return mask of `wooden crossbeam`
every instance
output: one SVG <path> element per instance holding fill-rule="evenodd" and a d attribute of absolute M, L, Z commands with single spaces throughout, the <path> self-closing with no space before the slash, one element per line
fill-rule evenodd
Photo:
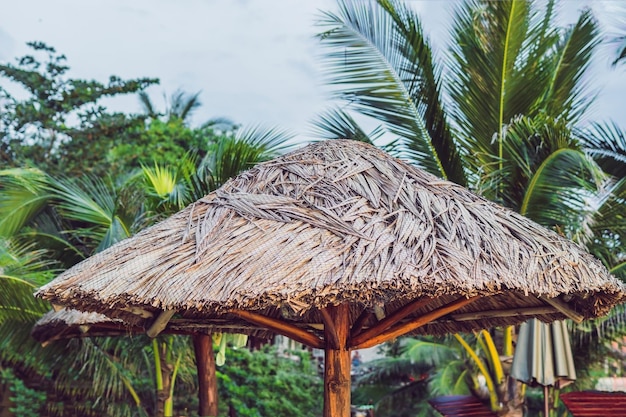
<path fill-rule="evenodd" d="M 576 323 L 580 323 L 584 320 L 584 316 L 580 314 L 574 310 L 565 302 L 557 298 L 539 297 L 539 299 L 549 304 L 565 315 L 567 317 L 571 319 Z"/>
<path fill-rule="evenodd" d="M 147 310 L 143 309 L 139 307 L 131 306 L 127 307 L 123 307 L 119 310 L 125 311 L 138 316 L 142 318 L 151 318 L 155 315 L 153 313 Z"/>
<path fill-rule="evenodd" d="M 457 310 L 470 303 L 480 298 L 480 296 L 476 296 L 468 298 L 461 297 L 450 303 L 437 309 L 423 315 L 413 320 L 400 324 L 373 337 L 364 340 L 359 343 L 355 343 L 356 338 L 351 341 L 350 347 L 354 349 L 359 349 L 371 347 L 385 342 L 412 331 L 438 318 Z"/>
<path fill-rule="evenodd" d="M 315 335 L 289 323 L 283 321 L 247 311 L 239 310 L 232 310 L 230 313 L 244 320 L 268 329 L 276 333 L 283 335 L 313 348 L 323 349 L 325 345 L 323 340 Z"/>
<path fill-rule="evenodd" d="M 372 327 L 359 333 L 350 339 L 350 346 L 357 346 L 364 342 L 377 336 L 419 309 L 424 307 L 433 301 L 431 298 L 421 298 L 410 303 L 397 310 L 382 320 Z"/>
<path fill-rule="evenodd" d="M 170 320 L 176 312 L 175 310 L 163 310 L 157 317 L 146 332 L 146 333 L 150 338 L 154 338 L 164 330 Z"/>
<path fill-rule="evenodd" d="M 364 325 L 372 314 L 366 307 L 361 313 L 357 319 L 353 324 L 351 330 L 351 337 L 353 337 L 357 335 L 362 329 Z"/>
<path fill-rule="evenodd" d="M 456 321 L 467 321 L 498 317 L 508 317 L 521 315 L 522 316 L 534 315 L 553 314 L 559 311 L 551 306 L 542 306 L 540 307 L 516 308 L 512 309 L 492 310 L 455 314 L 451 314 L 450 317 Z"/>

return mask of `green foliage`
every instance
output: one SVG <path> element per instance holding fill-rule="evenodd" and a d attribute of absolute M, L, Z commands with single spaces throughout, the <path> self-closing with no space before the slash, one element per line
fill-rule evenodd
<path fill-rule="evenodd" d="M 139 168 L 143 165 L 149 165 L 156 161 L 162 164 L 175 166 L 183 156 L 190 152 L 196 154 L 201 158 L 206 155 L 212 143 L 220 141 L 223 137 L 218 135 L 210 128 L 191 128 L 184 124 L 182 119 L 174 118 L 167 121 L 163 121 L 156 119 L 151 121 L 145 130 L 138 134 L 134 141 L 119 142 L 110 149 L 107 159 L 112 168 L 113 172 L 124 172 Z M 223 136 L 229 136 L 229 132 Z"/>
<path fill-rule="evenodd" d="M 246 349 L 228 350 L 226 355 L 228 359 L 224 366 L 220 367 L 217 373 L 219 382 L 219 394 L 222 408 L 232 407 L 238 417 L 285 417 L 298 416 L 313 417 L 322 415 L 323 383 L 311 365 L 309 356 L 302 352 L 299 360 L 295 360 L 279 357 L 274 349 L 267 348 L 261 351 L 250 352 Z"/>
<path fill-rule="evenodd" d="M 258 126 L 239 129 L 235 135 L 223 137 L 218 141 L 213 143 L 209 153 L 201 163 L 201 168 L 207 169 L 210 174 L 210 183 L 214 190 L 225 183 L 228 179 L 233 177 L 257 164 L 271 159 L 288 149 L 287 142 L 294 136 L 283 130 L 275 128 L 265 128 Z"/>
<path fill-rule="evenodd" d="M 421 337 L 399 339 L 387 349 L 387 356 L 364 364 L 365 372 L 357 378 L 353 387 L 352 404 L 375 404 L 377 416 L 434 416 L 438 414 L 425 402 L 430 396 L 467 394 L 470 390 L 466 371 L 470 365 L 459 345 L 453 342 L 448 338 Z"/>
<path fill-rule="evenodd" d="M 28 388 L 24 384 L 20 379 L 16 377 L 10 369 L 0 369 L 0 384 L 9 384 L 9 389 L 12 394 L 10 399 L 14 406 L 8 409 L 17 416 L 24 417 L 35 417 L 42 416 L 46 398 L 46 393 Z"/>

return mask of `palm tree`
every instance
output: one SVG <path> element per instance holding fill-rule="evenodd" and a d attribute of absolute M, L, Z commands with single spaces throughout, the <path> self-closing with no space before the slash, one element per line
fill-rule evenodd
<path fill-rule="evenodd" d="M 179 89 L 170 95 L 170 97 L 164 94 L 165 110 L 162 112 L 158 111 L 154 103 L 147 92 L 143 91 L 138 93 L 139 102 L 143 113 L 151 120 L 160 120 L 166 123 L 177 122 L 188 126 L 190 119 L 193 114 L 202 104 L 199 98 L 200 92 L 192 94 Z M 224 117 L 217 117 L 207 120 L 201 124 L 200 128 L 205 129 L 207 128 L 222 134 L 229 134 L 237 130 L 239 126 L 229 119 Z"/>
<path fill-rule="evenodd" d="M 391 149 L 431 173 L 452 180 L 525 215 L 542 224 L 585 242 L 601 243 L 608 239 L 623 244 L 619 238 L 620 218 L 616 213 L 624 207 L 624 198 L 619 199 L 620 182 L 603 172 L 589 155 L 595 147 L 600 154 L 602 148 L 580 138 L 575 132 L 592 100 L 585 75 L 599 39 L 598 26 L 589 10 L 582 11 L 576 23 L 566 28 L 555 27 L 555 1 L 549 1 L 543 11 L 533 2 L 517 0 L 499 1 L 466 0 L 456 9 L 451 34 L 453 40 L 445 71 L 436 58 L 415 12 L 398 1 L 358 2 L 340 1 L 338 14 L 325 13 L 319 23 L 326 29 L 319 36 L 327 51 L 324 62 L 327 76 L 337 98 L 344 103 L 342 109 L 329 111 L 315 122 L 316 130 L 327 138 L 346 137 L 372 142 L 391 138 Z M 380 126 L 369 134 L 356 123 L 350 112 L 377 119 Z M 519 409 L 520 404 L 507 404 L 507 390 L 498 389 L 503 414 Z M 504 355 L 513 354 L 509 328 L 504 337 Z M 598 222 L 600 212 L 614 214 Z"/>
<path fill-rule="evenodd" d="M 164 116 L 166 121 L 179 120 L 187 123 L 193 112 L 202 105 L 199 99 L 200 91 L 193 94 L 189 94 L 179 89 L 172 93 L 169 99 L 164 93 L 164 98 L 166 109 L 164 113 L 158 112 L 148 93 L 144 91 L 138 92 L 139 101 L 143 111 L 150 119 L 158 119 Z"/>

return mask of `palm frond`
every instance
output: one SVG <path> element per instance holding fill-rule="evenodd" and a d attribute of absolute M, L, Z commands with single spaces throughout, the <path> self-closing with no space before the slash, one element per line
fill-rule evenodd
<path fill-rule="evenodd" d="M 210 172 L 211 190 L 215 189 L 231 178 L 254 165 L 272 158 L 289 148 L 288 142 L 293 136 L 290 132 L 275 128 L 265 128 L 258 126 L 252 126 L 238 131 L 234 137 L 228 136 L 221 139 L 207 155 L 200 165 L 200 170 L 206 169 Z"/>
<path fill-rule="evenodd" d="M 149 117 L 153 119 L 157 119 L 160 115 L 156 110 L 148 93 L 144 91 L 139 91 L 138 96 L 140 105 L 144 113 Z"/>
<path fill-rule="evenodd" d="M 584 10 L 579 17 L 578 21 L 570 28 L 568 28 L 558 44 L 549 64 L 550 71 L 553 75 L 541 107 L 545 109 L 548 114 L 554 117 L 562 117 L 570 123 L 576 123 L 590 105 L 593 98 L 588 92 L 589 87 L 586 75 L 590 66 L 593 53 L 600 41 L 598 25 L 590 10 Z"/>
<path fill-rule="evenodd" d="M 15 168 L 15 169 L 0 170 L 0 236 L 7 237 L 12 236 L 26 225 L 45 205 L 50 200 L 51 196 L 46 187 L 48 184 L 49 179 L 47 175 L 41 171 L 34 169 Z"/>
<path fill-rule="evenodd" d="M 588 244 L 588 248 L 597 256 L 604 260 L 606 266 L 610 268 L 616 263 L 620 262 L 621 257 L 626 257 L 626 176 L 609 185 L 605 191 L 604 198 L 598 199 L 591 228 L 593 232 L 594 240 Z"/>
<path fill-rule="evenodd" d="M 372 144 L 385 133 L 380 126 L 368 134 L 361 127 L 351 115 L 339 108 L 330 109 L 318 115 L 316 119 L 312 122 L 314 128 L 313 135 L 322 139 L 347 139 L 359 141 Z"/>
<path fill-rule="evenodd" d="M 573 348 L 576 350 L 581 350 L 587 355 L 591 354 L 600 355 L 601 359 L 613 350 L 610 342 L 621 340 L 626 336 L 626 305 L 623 304 L 615 306 L 607 316 L 577 324 L 568 320 L 568 327 L 572 335 Z"/>
<path fill-rule="evenodd" d="M 470 394 L 470 389 L 467 383 L 467 365 L 464 360 L 456 359 L 443 364 L 436 369 L 436 371 L 429 381 L 429 387 L 433 395 L 466 395 Z"/>
<path fill-rule="evenodd" d="M 397 69 L 400 75 L 415 101 L 419 103 L 418 108 L 422 116 L 438 156 L 441 160 L 448 179 L 466 187 L 467 180 L 462 157 L 451 131 L 443 104 L 441 86 L 441 72 L 428 40 L 424 34 L 418 17 L 413 10 L 398 1 L 380 0 L 379 4 L 384 8 L 394 21 L 399 36 L 404 42 L 397 42 L 397 47 L 405 59 L 404 66 Z M 410 142 L 406 146 L 413 152 L 420 151 L 421 147 Z"/>
<path fill-rule="evenodd" d="M 502 129 L 505 123 L 517 114 L 525 114 L 534 101 L 533 97 L 541 93 L 532 90 L 539 88 L 541 84 L 526 77 L 537 74 L 520 74 L 519 69 L 522 65 L 518 63 L 531 46 L 524 44 L 529 32 L 536 27 L 531 25 L 531 1 L 511 0 L 494 2 L 477 0 L 468 0 L 456 9 L 452 31 L 453 34 L 450 93 L 457 106 L 454 113 L 456 123 L 461 133 L 461 140 L 475 155 L 474 162 L 469 161 L 474 173 L 493 162 L 493 156 L 498 162 L 502 157 Z M 520 90 L 522 82 L 526 90 L 524 94 L 513 94 Z"/>
<path fill-rule="evenodd" d="M 172 208 L 169 214 L 182 209 L 191 202 L 189 191 L 179 177 L 179 173 L 182 169 L 184 174 L 187 170 L 188 157 L 184 157 L 179 163 L 177 167 L 162 166 L 155 162 L 154 167 L 142 166 L 142 170 L 148 195 L 156 200 L 154 206 L 159 207 L 165 205 Z"/>
<path fill-rule="evenodd" d="M 590 202 L 595 198 L 601 198 L 606 177 L 592 159 L 585 154 L 564 120 L 557 120 L 542 116 L 537 118 L 519 117 L 511 121 L 504 131 L 504 162 L 502 171 L 493 170 L 492 177 L 486 176 L 483 187 L 493 189 L 488 193 L 495 194 L 493 187 L 498 190 L 505 205 L 547 227 L 567 227 L 570 233 L 588 233 L 592 215 L 595 208 Z"/>
<path fill-rule="evenodd" d="M 611 123 L 593 123 L 590 128 L 579 133 L 582 142 L 585 149 L 598 163 L 604 171 L 617 178 L 622 178 L 626 177 L 626 133 L 615 122 Z"/>
<path fill-rule="evenodd" d="M 257 149 L 261 156 L 257 161 L 249 161 L 254 164 L 265 161 L 273 158 L 289 150 L 292 145 L 288 142 L 294 137 L 293 133 L 283 129 L 274 127 L 264 127 L 260 125 L 245 126 L 238 130 L 235 136 L 237 141 L 244 142 Z"/>
<path fill-rule="evenodd" d="M 144 395 L 138 396 L 138 389 L 132 385 L 133 375 L 139 374 L 139 369 L 135 367 L 128 357 L 133 354 L 137 355 L 145 342 L 137 339 L 113 338 L 102 338 L 97 340 L 86 339 L 57 342 L 68 346 L 65 348 L 73 353 L 62 363 L 62 370 L 58 371 L 54 383 L 55 389 L 61 396 L 72 397 L 84 402 L 101 414 L 133 417 L 138 412 L 142 415 L 147 415 L 140 398 L 147 399 Z M 91 381 L 87 390 L 83 387 L 75 383 L 81 379 Z M 116 404 L 124 405 L 122 408 Z"/>
<path fill-rule="evenodd" d="M 327 29 L 318 36 L 328 52 L 323 57 L 324 70 L 329 81 L 336 88 L 335 95 L 348 102 L 350 108 L 381 121 L 389 132 L 400 137 L 416 158 L 413 162 L 433 174 L 446 178 L 455 171 L 446 172 L 443 159 L 455 154 L 440 155 L 434 141 L 446 141 L 450 136 L 433 137 L 427 128 L 420 102 L 416 101 L 420 96 L 420 83 L 416 82 L 415 73 L 420 65 L 428 62 L 427 58 L 420 63 L 407 61 L 408 50 L 399 49 L 396 40 L 400 30 L 388 11 L 396 9 L 390 1 L 384 3 L 388 10 L 380 5 L 362 2 L 344 1 L 339 4 L 340 14 L 325 13 L 320 19 L 319 25 Z M 430 47 L 423 37 L 417 18 L 412 20 L 413 27 L 407 26 L 403 30 L 412 30 L 416 38 L 422 38 L 422 49 L 413 53 L 430 54 Z M 437 126 L 441 120 L 437 120 L 432 126 Z M 462 177 L 454 180 L 464 182 Z M 449 150 L 454 149 L 450 141 Z"/>
<path fill-rule="evenodd" d="M 611 3 L 610 13 L 610 17 L 603 22 L 605 27 L 609 27 L 606 30 L 608 39 L 607 43 L 614 48 L 611 59 L 611 65 L 614 67 L 624 63 L 626 58 L 626 6 L 620 2 Z"/>
<path fill-rule="evenodd" d="M 188 119 L 197 108 L 201 106 L 201 103 L 199 99 L 200 92 L 193 94 L 188 94 L 181 90 L 177 90 L 172 95 L 170 101 L 168 112 L 168 118 L 170 119 L 177 118 L 184 121 Z"/>
<path fill-rule="evenodd" d="M 432 366 L 424 363 L 414 361 L 407 357 L 394 357 L 390 358 L 382 358 L 369 362 L 367 370 L 357 379 L 356 385 L 369 384 L 394 384 L 400 381 L 409 382 L 412 377 L 418 377 L 423 374 L 427 373 L 432 370 Z"/>
<path fill-rule="evenodd" d="M 64 217 L 73 220 L 101 226 L 108 227 L 112 221 L 115 211 L 115 205 L 116 195 L 109 185 L 105 183 L 103 179 L 84 177 L 78 180 L 62 178 L 52 180 L 51 188 L 58 200 L 57 207 Z"/>
<path fill-rule="evenodd" d="M 458 358 L 459 354 L 457 348 L 437 340 L 430 338 L 407 338 L 402 351 L 402 356 L 405 356 L 414 362 L 421 363 L 431 366 L 436 367 Z"/>
<path fill-rule="evenodd" d="M 118 215 L 119 208 L 117 191 L 111 182 L 101 178 L 83 177 L 79 179 L 56 178 L 51 180 L 50 188 L 55 198 L 53 205 L 62 217 L 73 222 L 73 228 L 69 233 L 84 242 L 93 242 L 94 249 L 101 250 L 131 235 L 131 224 L 126 224 L 127 216 Z"/>
<path fill-rule="evenodd" d="M 0 239 L 0 285 L 2 289 L 0 293 L 0 325 L 21 325 L 32 322 L 42 316 L 50 307 L 49 303 L 35 298 L 33 294 L 37 287 L 44 284 L 54 277 L 55 271 L 50 269 L 50 262 L 45 261 L 43 257 L 44 252 L 40 250 L 33 250 L 32 245 L 20 245 L 8 240 Z"/>

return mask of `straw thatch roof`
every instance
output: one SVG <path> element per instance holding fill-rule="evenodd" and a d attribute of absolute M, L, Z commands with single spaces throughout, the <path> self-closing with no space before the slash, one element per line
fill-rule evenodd
<path fill-rule="evenodd" d="M 624 287 L 594 258 L 577 245 L 515 213 L 475 195 L 457 185 L 432 176 L 369 145 L 352 141 L 328 141 L 314 144 L 252 168 L 170 218 L 76 265 L 39 290 L 37 295 L 63 305 L 120 318 L 131 324 L 145 323 L 162 310 L 175 310 L 177 318 L 193 320 L 197 323 L 242 323 L 232 310 L 246 310 L 288 321 L 315 333 L 323 322 L 319 309 L 331 304 L 350 303 L 352 323 L 366 308 L 380 318 L 419 298 L 431 300 L 403 319 L 407 321 L 462 297 L 485 297 L 417 329 L 416 333 L 441 333 L 517 323 L 534 316 L 547 322 L 573 315 L 588 319 L 605 313 L 624 297 Z M 374 314 L 361 324 L 366 327 L 376 321 Z"/>

